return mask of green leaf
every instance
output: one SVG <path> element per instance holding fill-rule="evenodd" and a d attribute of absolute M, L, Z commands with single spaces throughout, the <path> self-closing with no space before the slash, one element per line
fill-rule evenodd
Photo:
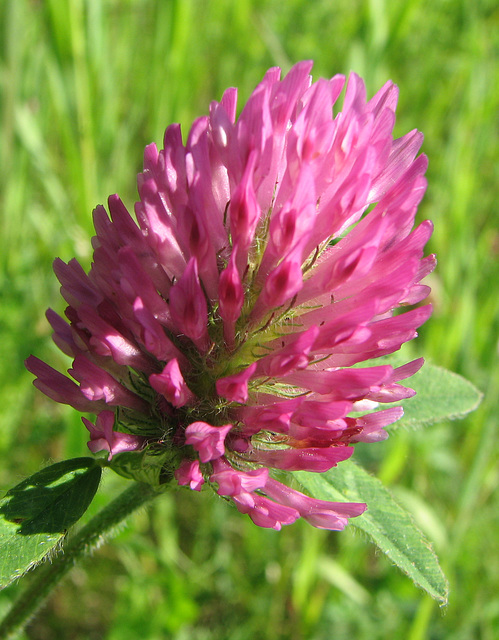
<path fill-rule="evenodd" d="M 344 461 L 336 468 L 322 474 L 301 471 L 292 473 L 311 495 L 319 499 L 334 501 L 366 502 L 368 507 L 363 515 L 350 519 L 350 524 L 364 531 L 378 547 L 385 554 L 420 587 L 443 604 L 447 603 L 448 585 L 430 544 L 415 524 L 410 514 L 399 505 L 379 480 L 370 475 L 363 469 L 350 461 Z"/>
<path fill-rule="evenodd" d="M 0 502 L 0 588 L 4 587 L 42 560 L 62 539 L 70 527 L 84 514 L 96 492 L 101 478 L 101 468 L 97 461 L 91 458 L 83 457 L 56 463 L 36 473 L 10 490 Z"/>
<path fill-rule="evenodd" d="M 152 453 L 148 448 L 141 451 L 123 452 L 115 455 L 109 465 L 114 471 L 125 478 L 148 484 L 157 487 L 170 481 L 172 477 L 172 473 L 168 470 L 168 461 L 171 457 L 171 453 L 167 451 L 162 453 Z"/>
<path fill-rule="evenodd" d="M 403 381 L 404 386 L 410 387 L 416 391 L 416 396 L 400 402 L 404 409 L 404 416 L 393 426 L 403 426 L 417 427 L 434 423 L 446 419 L 454 419 L 463 417 L 468 413 L 476 409 L 482 398 L 482 393 L 471 383 L 459 375 L 434 365 L 425 364 L 420 371 L 410 378 Z"/>
<path fill-rule="evenodd" d="M 470 382 L 458 374 L 432 364 L 425 363 L 421 369 L 413 376 L 404 380 L 400 384 L 417 392 L 415 396 L 399 402 L 388 404 L 379 404 L 375 411 L 382 410 L 394 406 L 401 406 L 405 409 L 403 417 L 393 424 L 388 426 L 387 430 L 403 426 L 417 428 L 447 419 L 451 420 L 463 417 L 477 408 L 484 395 Z M 398 353 L 369 361 L 370 366 L 387 365 L 397 367 L 409 362 L 410 357 Z M 365 412 L 358 412 L 352 415 L 361 415 Z"/>

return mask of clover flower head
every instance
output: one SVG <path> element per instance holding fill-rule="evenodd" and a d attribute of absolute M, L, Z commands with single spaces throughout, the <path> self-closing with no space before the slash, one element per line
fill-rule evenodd
<path fill-rule="evenodd" d="M 87 274 L 75 260 L 53 264 L 67 305 L 66 321 L 50 310 L 47 314 L 57 346 L 74 359 L 69 379 L 31 355 L 26 367 L 36 376 L 35 385 L 52 399 L 97 415 L 96 425 L 84 419 L 91 436 L 90 450 L 109 450 L 112 466 L 123 452 L 168 453 L 159 458 L 179 483 L 197 491 L 208 484 L 259 525 L 277 529 L 302 517 L 318 528 L 338 530 L 366 509 L 364 504 L 317 501 L 273 479 L 271 470 L 323 472 L 351 457 L 356 442 L 374 442 L 386 438 L 385 427 L 402 416 L 401 407 L 379 410 L 379 403 L 393 403 L 414 393 L 398 383 L 420 369 L 421 359 L 397 368 L 384 364 L 356 366 L 398 350 L 430 315 L 432 306 L 420 304 L 430 291 L 421 281 L 435 266 L 435 257 L 422 254 L 433 227 L 428 220 L 413 228 L 417 207 L 425 191 L 426 156 L 418 154 L 423 135 L 415 130 L 399 138 L 392 137 L 398 88 L 389 81 L 368 101 L 363 81 L 355 73 L 349 77 L 341 111 L 334 107 L 346 81 L 343 75 L 311 82 L 311 61 L 296 64 L 282 80 L 279 68 L 270 69 L 236 118 L 237 89 L 227 89 L 220 102 L 212 102 L 208 115 L 195 120 L 184 144 L 178 124 L 166 128 L 163 149 L 146 146 L 134 220 L 116 194 L 108 199 L 109 215 L 102 205 L 94 210 L 93 264 Z"/>

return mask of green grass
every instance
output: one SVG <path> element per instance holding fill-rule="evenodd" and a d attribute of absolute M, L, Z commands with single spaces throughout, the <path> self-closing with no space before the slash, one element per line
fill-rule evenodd
<path fill-rule="evenodd" d="M 0 124 L 1 130 L 0 377 L 0 487 L 6 488 L 49 461 L 87 453 L 79 416 L 35 393 L 22 362 L 31 352 L 63 368 L 68 364 L 51 343 L 44 308 L 64 309 L 50 265 L 55 256 L 90 264 L 91 209 L 115 191 L 132 207 L 143 148 L 150 141 L 161 143 L 163 129 L 174 120 L 182 123 L 185 132 L 193 118 L 206 113 L 211 99 L 219 99 L 226 86 L 238 86 L 242 102 L 269 66 L 278 64 L 286 70 L 297 60 L 313 57 L 315 76 L 354 70 L 364 76 L 371 94 L 390 77 L 400 86 L 397 134 L 416 127 L 425 133 L 424 151 L 430 156 L 429 186 L 419 217 L 433 219 L 436 229 L 429 248 L 440 256 L 433 282 L 434 317 L 422 329 L 416 352 L 471 379 L 486 395 L 481 407 L 466 420 L 432 426 L 423 431 L 395 431 L 388 441 L 356 452 L 387 482 L 434 544 L 451 583 L 450 603 L 443 612 L 351 529 L 332 535 L 299 523 L 279 533 L 259 529 L 216 498 L 183 490 L 172 493 L 135 518 L 116 540 L 75 570 L 25 634 L 32 640 L 55 638 L 176 640 L 325 639 L 493 640 L 499 633 L 499 530 L 497 425 L 498 421 L 499 241 L 496 187 L 499 182 L 497 148 L 499 13 L 494 0 L 336 0 L 268 0 L 157 0 L 4 0 L 0 5 Z M 92 511 L 121 490 L 124 481 L 108 476 Z M 0 594 L 0 610 L 5 609 L 20 587 L 14 585 Z"/>

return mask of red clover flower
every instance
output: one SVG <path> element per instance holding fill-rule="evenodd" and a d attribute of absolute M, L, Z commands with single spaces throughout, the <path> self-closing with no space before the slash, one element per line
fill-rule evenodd
<path fill-rule="evenodd" d="M 195 120 L 184 146 L 178 124 L 167 127 L 161 152 L 152 144 L 146 147 L 143 172 L 138 175 L 139 200 L 135 206 L 136 223 L 116 194 L 108 199 L 110 218 L 102 205 L 94 210 L 93 262 L 88 275 L 75 259 L 66 264 L 57 258 L 54 266 L 67 306 L 67 322 L 50 309 L 47 313 L 57 346 L 74 360 L 68 378 L 33 356 L 27 359 L 27 368 L 37 377 L 33 384 L 54 400 L 97 415 L 95 424 L 82 418 L 90 434 L 90 451 L 108 450 L 111 467 L 122 452 L 143 451 L 157 457 L 168 476 L 198 492 L 206 482 L 260 526 L 277 529 L 302 517 L 316 527 L 337 530 L 365 510 L 365 504 L 317 501 L 272 479 L 269 470 L 324 472 L 351 456 L 356 442 L 375 442 L 386 438 L 384 428 L 402 416 L 401 407 L 373 411 L 379 403 L 393 403 L 414 394 L 398 382 L 414 374 L 422 364 L 422 358 L 397 368 L 387 365 L 353 367 L 359 363 L 391 353 L 416 336 L 416 330 L 431 315 L 431 305 L 417 306 L 430 292 L 420 281 L 435 267 L 435 256 L 423 257 L 423 249 L 433 229 L 428 220 L 413 229 L 417 207 L 425 192 L 427 157 L 417 154 L 424 136 L 416 130 L 394 140 L 392 136 L 398 90 L 390 81 L 368 102 L 363 81 L 353 73 L 348 81 L 342 110 L 333 116 L 333 107 L 344 86 L 343 75 L 311 82 L 311 62 L 300 62 L 281 81 L 279 68 L 270 68 L 236 119 L 237 90 L 232 88 L 210 106 L 210 115 Z"/>

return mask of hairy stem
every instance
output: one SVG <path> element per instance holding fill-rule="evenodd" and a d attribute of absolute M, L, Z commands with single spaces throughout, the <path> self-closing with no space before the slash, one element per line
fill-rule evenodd
<path fill-rule="evenodd" d="M 160 493 L 149 485 L 136 482 L 127 489 L 103 509 L 76 534 L 67 543 L 60 554 L 47 561 L 37 569 L 36 573 L 31 583 L 15 602 L 0 625 L 0 638 L 7 640 L 15 638 L 20 634 L 51 592 L 74 565 L 77 560 L 89 554 L 106 540 L 118 532 L 117 526 L 121 523 L 132 513 L 151 499 Z"/>

